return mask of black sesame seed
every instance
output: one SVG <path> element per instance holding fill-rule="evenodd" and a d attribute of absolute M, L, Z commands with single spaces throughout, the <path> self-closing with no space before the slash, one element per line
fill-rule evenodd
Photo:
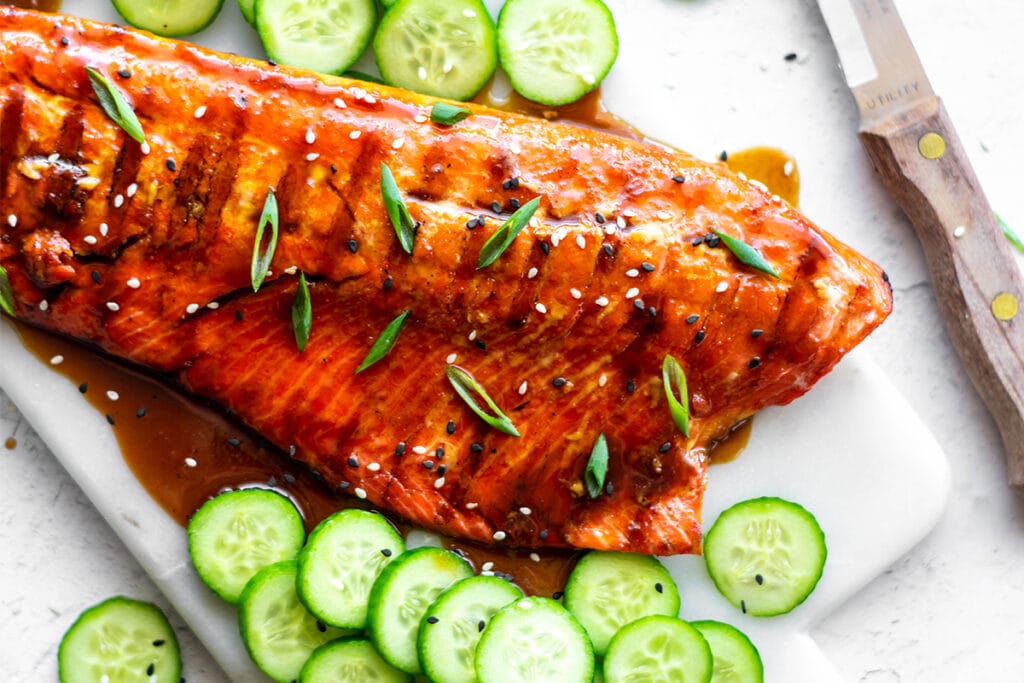
<path fill-rule="evenodd" d="M 236 310 L 234 316 L 236 321 L 240 321 L 239 322 L 243 320 L 244 316 L 243 312 L 240 310 Z"/>
<path fill-rule="evenodd" d="M 611 495 L 613 493 L 614 489 L 612 482 L 608 481 L 605 485 L 604 490 L 607 495 Z"/>
<path fill-rule="evenodd" d="M 295 484 L 296 480 L 295 476 L 289 473 L 285 473 L 283 476 L 284 481 L 288 484 Z"/>
<path fill-rule="evenodd" d="M 614 251 L 612 245 L 606 243 L 602 245 L 602 249 L 607 257 L 613 257 Z"/>
<path fill-rule="evenodd" d="M 685 177 L 684 177 L 680 175 L 676 175 L 672 177 L 673 182 L 680 183 L 680 184 L 685 183 Z"/>
<path fill-rule="evenodd" d="M 348 247 L 350 251 L 354 254 L 358 252 L 359 245 L 357 240 L 353 238 L 348 240 Z"/>
<path fill-rule="evenodd" d="M 686 323 L 691 325 L 696 323 L 699 319 L 699 314 L 689 314 L 685 320 Z"/>
<path fill-rule="evenodd" d="M 393 553 L 392 549 L 387 548 L 383 548 L 380 552 L 385 557 L 391 557 Z"/>
<path fill-rule="evenodd" d="M 157 639 L 152 642 L 152 646 L 158 647 L 162 646 L 166 643 L 164 639 Z"/>
<path fill-rule="evenodd" d="M 449 420 L 446 426 L 446 430 L 449 435 L 454 434 L 456 430 L 456 426 L 453 420 Z"/>
<path fill-rule="evenodd" d="M 790 62 L 795 61 L 798 57 L 797 53 L 793 52 L 789 52 L 791 53 L 787 53 L 784 57 L 784 60 Z"/>
<path fill-rule="evenodd" d="M 350 455 L 347 460 L 348 466 L 353 467 L 359 467 L 358 457 L 354 455 Z"/>
<path fill-rule="evenodd" d="M 563 596 L 564 595 L 562 591 L 557 591 L 552 594 L 552 599 L 556 600 L 560 600 Z"/>
<path fill-rule="evenodd" d="M 477 339 L 474 343 L 478 348 L 482 350 L 486 350 L 486 343 L 481 339 Z"/>
<path fill-rule="evenodd" d="M 146 675 L 148 676 L 152 676 L 155 672 L 155 663 L 151 662 L 148 666 L 146 670 Z"/>
<path fill-rule="evenodd" d="M 91 279 L 97 284 L 101 284 L 101 277 L 98 271 L 93 270 L 91 273 Z"/>
<path fill-rule="evenodd" d="M 645 305 L 642 299 L 636 298 L 633 302 L 634 308 L 640 311 L 645 311 Z"/>
<path fill-rule="evenodd" d="M 652 272 L 655 270 L 655 266 L 648 262 L 643 262 L 641 265 L 641 269 L 645 272 Z"/>
<path fill-rule="evenodd" d="M 714 248 L 718 246 L 721 242 L 721 238 L 717 235 L 713 234 L 709 234 L 709 235 L 705 237 L 705 242 L 709 247 Z"/>
<path fill-rule="evenodd" d="M 691 242 L 692 246 L 698 246 L 702 244 L 704 240 L 704 236 L 700 236 L 692 239 Z"/>
<path fill-rule="evenodd" d="M 724 162 L 725 160 L 726 162 L 728 158 L 728 154 L 727 151 L 723 150 L 719 155 L 719 159 Z"/>
<path fill-rule="evenodd" d="M 512 188 L 512 179 L 508 179 L 502 182 L 502 189 L 507 190 L 513 189 Z"/>
<path fill-rule="evenodd" d="M 664 442 L 659 446 L 658 453 L 664 453 L 668 452 L 671 448 L 671 442 Z"/>
<path fill-rule="evenodd" d="M 751 369 L 757 368 L 761 363 L 761 358 L 755 356 L 749 361 L 748 366 Z"/>
<path fill-rule="evenodd" d="M 626 382 L 626 391 L 631 394 L 635 392 L 635 381 L 631 379 Z"/>
<path fill-rule="evenodd" d="M 567 380 L 562 377 L 557 377 L 552 380 L 552 386 L 556 388 L 561 388 L 567 384 Z"/>
<path fill-rule="evenodd" d="M 655 590 L 659 593 L 663 593 L 663 586 L 660 582 L 656 582 L 655 585 Z"/>
<path fill-rule="evenodd" d="M 406 448 L 406 442 L 400 442 L 395 449 L 395 457 L 401 457 L 404 455 Z"/>
<path fill-rule="evenodd" d="M 228 444 L 234 447 L 238 447 L 242 444 L 241 443 L 240 439 L 233 437 L 228 439 Z"/>
<path fill-rule="evenodd" d="M 439 619 L 435 616 L 431 616 L 427 618 L 427 623 L 431 624 L 435 624 L 438 623 Z"/>
<path fill-rule="evenodd" d="M 344 490 L 348 489 L 351 485 L 351 483 L 347 481 L 343 481 L 338 484 L 338 488 Z"/>
<path fill-rule="evenodd" d="M 657 316 L 657 311 L 656 307 L 652 306 L 650 306 L 647 310 L 649 317 L 654 318 Z"/>
<path fill-rule="evenodd" d="M 485 621 L 482 620 L 478 622 L 478 632 L 482 632 L 484 629 L 486 625 Z"/>
<path fill-rule="evenodd" d="M 695 343 L 700 344 L 705 338 L 706 334 L 705 330 L 702 329 L 697 332 L 695 336 Z"/>
<path fill-rule="evenodd" d="M 541 242 L 540 244 L 540 248 L 544 255 L 548 255 L 550 252 L 550 245 L 546 242 Z"/>
<path fill-rule="evenodd" d="M 445 465 L 441 465 L 437 468 L 437 472 L 438 476 L 442 476 L 446 473 L 447 469 Z"/>
<path fill-rule="evenodd" d="M 276 61 L 272 59 L 268 59 L 267 62 L 268 65 L 273 67 L 278 65 Z"/>
<path fill-rule="evenodd" d="M 393 278 L 389 276 L 384 279 L 383 285 L 383 291 L 390 291 L 393 287 Z"/>
<path fill-rule="evenodd" d="M 166 166 L 170 171 L 175 172 L 177 168 L 175 160 L 172 158 L 168 158 L 166 161 Z"/>
<path fill-rule="evenodd" d="M 741 600 L 741 609 L 742 613 L 746 614 L 747 610 L 746 609 L 745 600 Z"/>
<path fill-rule="evenodd" d="M 600 212 L 596 212 L 595 215 L 595 219 L 598 224 L 604 224 L 606 219 L 605 218 Z"/>
<path fill-rule="evenodd" d="M 514 210 L 518 210 L 520 208 L 521 204 L 519 200 L 515 198 L 513 198 L 509 200 L 510 207 Z"/>
<path fill-rule="evenodd" d="M 317 628 L 321 633 L 326 632 L 327 628 L 327 625 L 323 622 L 319 620 L 317 620 L 316 624 Z"/>
<path fill-rule="evenodd" d="M 88 388 L 88 384 L 87 383 L 83 383 L 79 385 L 78 389 L 81 394 L 85 394 L 87 392 Z"/>
<path fill-rule="evenodd" d="M 115 418 L 110 414 L 106 414 L 106 419 L 109 424 L 113 426 L 115 423 Z"/>
<path fill-rule="evenodd" d="M 539 531 L 539 536 L 540 540 L 545 540 L 547 539 L 549 535 L 549 531 L 546 529 Z"/>
<path fill-rule="evenodd" d="M 426 460 L 422 462 L 422 466 L 426 469 L 428 470 L 432 470 L 434 466 L 434 461 L 432 460 Z"/>
<path fill-rule="evenodd" d="M 480 453 L 484 451 L 484 446 L 479 443 L 473 443 L 470 448 L 472 452 L 476 453 Z"/>
<path fill-rule="evenodd" d="M 67 36 L 63 36 L 60 38 L 60 42 L 62 46 L 67 46 L 70 42 Z"/>
<path fill-rule="evenodd" d="M 752 338 L 757 338 L 763 335 L 763 329 L 756 328 L 758 329 L 753 329 L 750 334 Z"/>
<path fill-rule="evenodd" d="M 336 174 L 338 170 L 337 165 L 333 163 L 330 164 L 330 169 L 332 174 Z"/>
<path fill-rule="evenodd" d="M 478 223 L 478 218 L 474 217 L 467 221 L 466 225 L 467 229 L 472 230 L 480 226 L 479 221 Z"/>
<path fill-rule="evenodd" d="M 435 457 L 438 459 L 443 459 L 443 458 L 445 454 L 445 450 L 443 446 L 438 446 L 435 451 Z"/>
<path fill-rule="evenodd" d="M 490 207 L 493 213 L 500 214 L 502 211 L 502 207 L 499 201 L 492 201 Z"/>
<path fill-rule="evenodd" d="M 756 574 L 755 576 L 755 580 L 758 585 L 763 585 L 764 580 L 762 575 L 760 574 Z"/>
<path fill-rule="evenodd" d="M 128 69 L 122 68 L 117 71 L 117 75 L 123 79 L 127 79 L 131 78 L 131 73 Z"/>

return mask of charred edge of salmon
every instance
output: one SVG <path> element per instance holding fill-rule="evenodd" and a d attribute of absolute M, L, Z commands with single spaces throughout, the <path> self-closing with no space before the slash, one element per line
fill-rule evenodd
<path fill-rule="evenodd" d="M 763 406 L 789 402 L 806 391 L 889 314 L 892 297 L 879 268 L 813 225 L 796 210 L 726 169 L 653 145 L 470 106 L 475 115 L 453 127 L 437 128 L 426 119 L 434 98 L 268 65 L 85 20 L 0 9 L 0 217 L 0 261 L 9 273 L 20 317 L 173 376 L 185 387 L 217 402 L 343 488 L 422 525 L 478 541 L 528 547 L 563 545 L 667 554 L 697 551 L 707 443 Z M 453 395 L 442 370 L 451 353 L 470 369 L 522 431 L 520 440 L 494 433 Z M 84 74 L 85 64 L 105 70 L 134 103 L 153 147 L 148 155 L 100 112 Z M 267 189 L 274 188 L 280 203 L 281 237 L 268 281 L 256 296 L 248 283 L 253 234 Z M 411 258 L 398 247 L 380 199 L 378 168 L 388 162 L 420 228 Z M 483 243 L 514 206 L 542 196 L 536 218 L 493 266 L 478 272 L 475 260 Z M 661 360 L 670 352 L 684 366 L 690 388 L 691 438 L 683 439 L 667 414 L 660 379 Z M 315 319 L 309 347 L 299 355 L 291 337 L 289 309 L 298 270 L 310 277 Z M 404 309 L 414 313 L 386 362 L 358 376 L 351 373 L 385 324 Z M 612 451 L 607 489 L 593 500 L 582 491 L 582 474 L 596 434 L 605 433 Z M 745 268 L 710 237 L 714 228 L 755 245 L 779 271 L 778 281 Z"/>

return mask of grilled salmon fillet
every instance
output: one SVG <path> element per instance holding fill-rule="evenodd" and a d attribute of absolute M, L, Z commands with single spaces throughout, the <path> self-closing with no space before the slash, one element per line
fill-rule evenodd
<path fill-rule="evenodd" d="M 881 269 L 826 233 L 755 181 L 661 146 L 468 105 L 473 115 L 449 127 L 428 120 L 433 99 L 404 91 L 269 65 L 90 21 L 0 8 L 0 263 L 9 275 L 17 317 L 158 371 L 189 391 L 215 401 L 337 487 L 426 528 L 477 541 L 519 547 L 566 546 L 667 554 L 700 552 L 699 512 L 711 442 L 764 406 L 787 403 L 805 392 L 890 313 L 891 293 Z M 466 368 L 516 426 L 518 438 L 489 427 L 455 392 L 445 375 L 449 363 Z M 254 294 L 250 274 L 257 225 L 270 188 L 279 203 L 280 236 L 267 282 Z M 86 76 L 87 65 L 104 74 L 135 108 L 147 139 L 136 143 L 103 112 Z M 541 203 L 533 219 L 492 266 L 477 269 L 480 248 L 516 207 L 538 196 Z M 379 189 L 382 163 L 389 165 L 417 227 L 411 255 L 399 245 Z M 670 415 L 660 369 L 667 354 L 679 360 L 689 387 L 690 435 L 684 437 Z M 298 350 L 290 317 L 300 272 L 309 280 L 312 322 L 308 347 Z M 406 310 L 411 314 L 386 358 L 362 373 L 353 373 L 388 323 Z M 583 481 L 592 447 L 603 432 L 610 452 L 604 490 L 592 498 Z M 712 231 L 734 237 L 757 249 L 779 274 L 777 278 L 743 264 Z"/>

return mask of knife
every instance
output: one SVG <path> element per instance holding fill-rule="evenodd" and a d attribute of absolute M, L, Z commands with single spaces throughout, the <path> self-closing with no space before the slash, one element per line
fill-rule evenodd
<path fill-rule="evenodd" d="M 860 111 L 859 137 L 887 191 L 909 218 L 922 245 L 948 333 L 972 381 L 998 425 L 1006 453 L 1010 486 L 1024 487 L 1024 279 L 942 103 L 934 93 L 892 0 L 817 0 L 841 61 L 841 66 Z"/>

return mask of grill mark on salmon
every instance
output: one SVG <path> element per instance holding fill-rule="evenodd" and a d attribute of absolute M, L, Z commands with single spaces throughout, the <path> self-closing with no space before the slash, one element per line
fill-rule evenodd
<path fill-rule="evenodd" d="M 878 267 L 815 227 L 797 211 L 723 168 L 659 146 L 469 106 L 474 115 L 452 127 L 417 122 L 434 101 L 407 92 L 365 84 L 278 68 L 83 20 L 0 9 L 0 262 L 10 275 L 19 317 L 161 372 L 188 391 L 216 402 L 341 489 L 424 526 L 474 540 L 522 547 L 569 546 L 667 554 L 700 551 L 700 508 L 710 443 L 762 406 L 787 403 L 803 393 L 888 315 L 892 296 Z M 108 73 L 129 67 L 133 78 L 116 83 L 135 104 L 153 149 L 147 154 L 101 113 L 84 73 L 86 64 Z M 517 439 L 492 430 L 455 396 L 443 372 L 449 355 L 471 372 L 522 433 Z M 271 186 L 280 206 L 281 233 L 270 276 L 257 294 L 251 291 L 249 268 L 257 221 Z M 385 212 L 379 186 L 381 162 L 390 166 L 418 228 L 412 256 L 401 250 Z M 690 385 L 691 436 L 679 435 L 665 404 L 659 366 L 667 353 L 680 360 Z M 477 271 L 478 251 L 515 207 L 540 196 L 536 217 L 493 265 Z M 693 242 L 715 228 L 752 244 L 779 270 L 778 281 L 742 266 L 726 249 Z M 299 270 L 309 278 L 314 319 L 306 352 L 296 350 L 289 315 Z M 611 454 L 606 492 L 591 500 L 581 477 L 597 434 L 606 434 Z M 412 314 L 387 358 L 359 375 L 353 372 L 389 320 L 408 309 Z M 69 164 L 64 171 L 45 160 L 55 152 Z M 63 34 L 76 36 L 67 48 L 58 46 Z M 486 225 L 466 228 L 479 215 Z"/>

